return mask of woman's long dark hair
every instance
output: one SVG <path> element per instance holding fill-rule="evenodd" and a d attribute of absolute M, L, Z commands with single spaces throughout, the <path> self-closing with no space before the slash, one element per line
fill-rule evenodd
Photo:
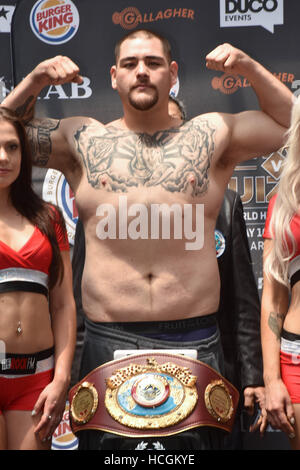
<path fill-rule="evenodd" d="M 58 281 L 61 282 L 63 277 L 63 263 L 56 236 L 54 226 L 56 222 L 65 228 L 63 217 L 59 209 L 55 206 L 55 210 L 47 203 L 35 193 L 32 187 L 32 160 L 30 147 L 24 126 L 20 118 L 7 108 L 0 106 L 0 119 L 11 123 L 14 127 L 20 140 L 21 148 L 21 163 L 20 172 L 17 178 L 11 185 L 10 197 L 13 205 L 18 212 L 27 219 L 45 235 L 47 236 L 52 247 L 52 260 L 49 272 L 49 288 L 53 287 Z"/>

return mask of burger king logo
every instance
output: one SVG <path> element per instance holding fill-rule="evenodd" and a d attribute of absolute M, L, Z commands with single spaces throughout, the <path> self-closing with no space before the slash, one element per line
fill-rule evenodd
<path fill-rule="evenodd" d="M 72 432 L 69 419 L 69 404 L 67 401 L 64 413 L 62 419 L 60 423 L 56 429 L 52 437 L 52 441 L 51 448 L 53 450 L 76 450 L 78 447 L 78 441 L 76 437 Z"/>
<path fill-rule="evenodd" d="M 30 25 L 33 32 L 40 40 L 48 44 L 56 45 L 64 43 L 70 40 L 77 32 L 79 25 L 79 14 L 77 9 L 71 0 L 39 0 L 34 5 L 30 14 Z"/>

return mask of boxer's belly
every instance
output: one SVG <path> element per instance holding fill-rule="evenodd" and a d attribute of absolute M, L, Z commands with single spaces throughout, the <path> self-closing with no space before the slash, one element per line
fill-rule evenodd
<path fill-rule="evenodd" d="M 219 299 L 219 273 L 215 253 L 209 250 L 189 251 L 183 249 L 182 241 L 174 241 L 166 247 L 161 240 L 157 242 L 154 250 L 153 244 L 138 242 L 134 244 L 134 249 L 115 249 L 113 253 L 106 249 L 96 258 L 94 253 L 87 253 L 86 263 L 83 275 L 82 288 L 82 297 L 85 314 L 93 321 L 111 321 L 115 322 L 130 321 L 156 321 L 180 319 L 209 314 L 214 312 L 218 309 Z"/>

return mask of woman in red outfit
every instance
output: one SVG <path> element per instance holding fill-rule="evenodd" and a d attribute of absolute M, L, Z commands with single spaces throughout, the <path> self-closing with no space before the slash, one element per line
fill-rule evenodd
<path fill-rule="evenodd" d="M 1 106 L 0 111 L 0 449 L 49 449 L 51 445 L 51 436 L 61 419 L 65 405 L 75 344 L 76 318 L 72 287 L 71 267 L 69 249 L 63 220 L 58 209 L 46 203 L 34 193 L 31 183 L 31 157 L 23 125 L 13 113 Z"/>
<path fill-rule="evenodd" d="M 300 450 L 300 211 L 300 188 L 299 184 L 300 168 L 300 103 L 299 98 L 294 106 L 289 134 L 288 151 L 280 181 L 277 195 L 270 201 L 264 235 L 264 285 L 262 299 L 261 324 L 267 416 L 272 427 L 286 432 L 290 439 L 291 447 Z"/>

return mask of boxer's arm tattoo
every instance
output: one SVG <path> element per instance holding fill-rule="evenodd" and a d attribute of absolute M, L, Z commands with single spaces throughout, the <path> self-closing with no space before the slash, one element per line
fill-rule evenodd
<path fill-rule="evenodd" d="M 85 165 L 89 183 L 96 188 L 100 188 L 104 175 L 106 179 L 106 188 L 113 191 L 126 192 L 131 187 L 160 185 L 165 189 L 171 192 L 185 192 L 189 184 L 189 176 L 194 178 L 193 192 L 194 196 L 204 193 L 208 187 L 208 172 L 214 150 L 214 134 L 216 130 L 207 120 L 199 119 L 189 122 L 178 129 L 172 129 L 158 132 L 152 135 L 121 130 L 111 126 L 106 127 L 104 131 L 96 132 L 86 125 L 79 129 L 74 136 L 77 150 Z M 116 160 L 123 160 L 127 168 L 126 176 L 118 172 L 114 164 Z"/>
<path fill-rule="evenodd" d="M 280 313 L 278 313 L 271 311 L 269 315 L 268 322 L 269 327 L 272 332 L 273 332 L 275 336 L 278 341 L 280 340 L 283 322 L 285 315 Z"/>
<path fill-rule="evenodd" d="M 36 101 L 36 97 L 34 95 L 30 95 L 24 103 L 15 109 L 16 114 L 26 123 L 32 119 L 33 119 L 34 115 L 34 106 Z"/>
<path fill-rule="evenodd" d="M 35 119 L 27 124 L 26 129 L 29 140 L 31 147 L 33 162 L 35 165 L 43 167 L 47 165 L 52 152 L 52 144 L 51 133 L 59 128 L 60 122 L 59 120 L 51 119 Z"/>
<path fill-rule="evenodd" d="M 33 163 L 38 166 L 46 166 L 49 160 L 52 150 L 51 133 L 59 127 L 60 121 L 58 120 L 46 118 L 42 119 L 34 119 L 34 109 L 36 98 L 34 95 L 30 95 L 23 104 L 16 108 L 15 113 L 21 118 L 25 125 L 28 138 L 31 148 Z M 11 94 L 15 93 L 14 89 Z"/>

